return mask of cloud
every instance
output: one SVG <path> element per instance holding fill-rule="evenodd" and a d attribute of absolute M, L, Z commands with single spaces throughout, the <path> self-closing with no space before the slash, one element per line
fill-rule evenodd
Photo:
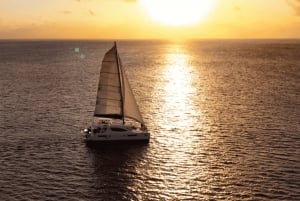
<path fill-rule="evenodd" d="M 95 16 L 95 14 L 91 9 L 88 11 L 91 16 Z"/>
<path fill-rule="evenodd" d="M 300 16 L 300 0 L 286 0 L 286 1 L 288 4 L 289 5 L 295 10 L 295 14 L 298 16 Z"/>
<path fill-rule="evenodd" d="M 234 7 L 235 12 L 236 11 L 237 12 L 241 11 L 241 7 L 237 5 Z"/>

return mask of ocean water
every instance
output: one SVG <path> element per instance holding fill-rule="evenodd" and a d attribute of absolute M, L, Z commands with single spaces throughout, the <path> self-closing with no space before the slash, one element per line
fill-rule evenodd
<path fill-rule="evenodd" d="M 100 147 L 96 149 L 87 147 L 83 142 L 84 137 L 81 130 L 91 124 L 94 108 L 101 61 L 104 54 L 112 45 L 112 41 L 0 41 L 0 200 L 182 200 L 300 200 L 300 40 L 204 40 L 199 41 L 176 43 L 160 41 L 122 41 L 118 43 L 120 55 L 144 119 L 151 133 L 151 139 L 148 144 L 138 145 L 112 145 Z"/>

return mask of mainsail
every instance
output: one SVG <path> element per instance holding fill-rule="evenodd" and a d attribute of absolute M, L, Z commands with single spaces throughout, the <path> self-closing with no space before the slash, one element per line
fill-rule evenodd
<path fill-rule="evenodd" d="M 95 109 L 94 116 L 99 117 L 103 117 L 117 119 L 124 119 L 125 117 L 133 119 L 141 123 L 144 123 L 137 104 L 133 94 L 129 83 L 126 75 L 122 68 L 120 59 L 118 54 L 116 42 L 113 47 L 106 53 L 103 59 L 101 68 L 100 73 L 97 96 L 96 105 Z"/>

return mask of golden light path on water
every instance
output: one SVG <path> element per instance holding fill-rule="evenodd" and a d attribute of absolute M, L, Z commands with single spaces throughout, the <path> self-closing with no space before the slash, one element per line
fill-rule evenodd
<path fill-rule="evenodd" d="M 193 84 L 192 66 L 189 66 L 189 56 L 186 54 L 178 52 L 180 53 L 171 53 L 166 55 L 167 65 L 163 69 L 163 78 L 165 82 L 163 87 L 164 91 L 162 99 L 164 100 L 164 104 L 162 106 L 162 114 L 170 114 L 172 117 L 171 122 L 170 119 L 164 119 L 168 121 L 163 123 L 166 130 L 170 130 L 178 128 L 181 130 L 185 130 L 192 126 L 196 123 L 194 118 L 196 110 L 194 107 L 194 94 L 197 92 Z"/>
<path fill-rule="evenodd" d="M 171 44 L 167 49 L 163 57 L 163 62 L 160 67 L 156 69 L 156 74 L 159 74 L 159 79 L 155 81 L 155 86 L 153 92 L 154 101 L 152 106 L 157 112 L 154 116 L 156 120 L 156 125 L 152 125 L 158 131 L 154 131 L 152 140 L 155 142 L 151 155 L 157 155 L 153 159 L 148 171 L 149 177 L 160 180 L 161 196 L 165 195 L 167 198 L 176 199 L 176 197 L 168 197 L 173 194 L 180 194 L 189 196 L 193 196 L 193 192 L 199 191 L 196 186 L 201 186 L 202 177 L 206 178 L 204 167 L 200 165 L 203 152 L 203 147 L 200 134 L 200 130 L 205 130 L 205 126 L 201 121 L 202 112 L 198 99 L 199 89 L 197 89 L 200 81 L 196 67 L 192 65 L 192 59 L 183 45 L 175 44 Z"/>

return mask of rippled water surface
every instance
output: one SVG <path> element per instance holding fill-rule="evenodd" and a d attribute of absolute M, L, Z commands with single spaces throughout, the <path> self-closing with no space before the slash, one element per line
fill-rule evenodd
<path fill-rule="evenodd" d="M 80 130 L 91 124 L 94 109 L 100 64 L 105 51 L 112 46 L 112 42 L 98 41 L 0 41 L 0 200 L 300 200 L 300 40 L 272 40 L 226 41 L 221 40 L 174 43 L 151 41 L 119 41 L 119 51 L 131 84 L 145 121 L 152 135 L 149 144 L 137 145 L 110 145 L 94 149 L 85 146 Z"/>

